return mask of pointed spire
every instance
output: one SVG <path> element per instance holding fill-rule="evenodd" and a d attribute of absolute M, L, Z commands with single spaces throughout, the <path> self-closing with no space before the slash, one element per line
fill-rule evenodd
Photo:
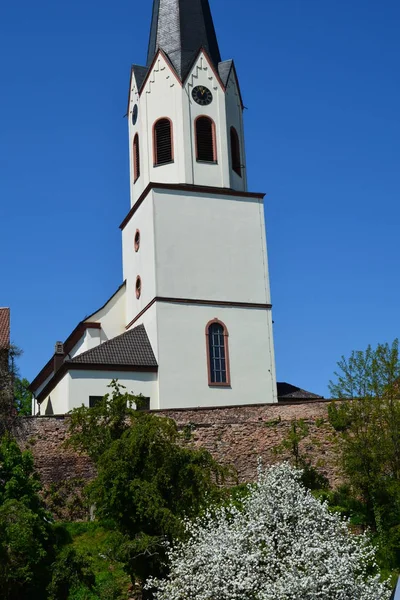
<path fill-rule="evenodd" d="M 159 47 L 163 50 L 172 63 L 181 79 L 185 78 L 192 63 L 201 47 L 205 48 L 216 68 L 221 60 L 218 43 L 214 27 L 210 8 L 208 0 L 153 0 L 153 12 L 148 51 L 147 65 L 149 67 Z"/>

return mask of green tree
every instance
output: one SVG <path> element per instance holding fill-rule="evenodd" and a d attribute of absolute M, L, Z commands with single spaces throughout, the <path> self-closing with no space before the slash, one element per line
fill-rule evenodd
<path fill-rule="evenodd" d="M 73 546 L 69 545 L 61 549 L 54 564 L 52 566 L 52 579 L 48 589 L 48 600 L 68 600 L 72 597 L 88 600 L 95 600 L 99 597 L 93 591 L 95 584 L 95 578 L 90 566 L 88 559 L 82 554 L 78 553 Z"/>
<path fill-rule="evenodd" d="M 46 587 L 49 570 L 48 553 L 50 530 L 48 525 L 38 514 L 31 510 L 22 502 L 15 500 L 8 500 L 0 506 L 0 597 L 5 600 L 21 600 L 31 598 L 40 599 Z"/>
<path fill-rule="evenodd" d="M 335 374 L 337 380 L 329 385 L 332 397 L 343 401 L 334 404 L 330 409 L 330 421 L 339 433 L 342 452 L 342 466 L 355 496 L 363 500 L 366 507 L 366 522 L 379 533 L 382 548 L 387 550 L 387 562 L 393 566 L 400 565 L 400 391 L 400 374 L 399 343 L 397 339 L 391 344 L 380 344 L 374 349 L 370 346 L 364 351 L 354 351 L 347 360 L 343 356 L 338 363 L 339 369 Z"/>
<path fill-rule="evenodd" d="M 21 379 L 18 375 L 14 380 L 14 399 L 17 412 L 20 416 L 30 416 L 32 413 L 32 393 L 29 389 L 29 381 L 25 378 Z"/>
<path fill-rule="evenodd" d="M 0 350 L 0 437 L 7 432 L 11 432 L 15 426 L 17 413 L 14 404 L 14 393 L 13 395 L 14 382 L 17 375 L 16 360 L 21 354 L 21 350 L 13 345 Z"/>
<path fill-rule="evenodd" d="M 0 436 L 7 432 L 12 432 L 18 424 L 17 415 L 26 416 L 31 415 L 32 398 L 32 394 L 29 390 L 29 383 L 27 379 L 20 377 L 20 373 L 17 364 L 17 360 L 22 354 L 22 350 L 14 345 L 10 345 L 9 347 L 0 351 Z"/>
<path fill-rule="evenodd" d="M 45 508 L 39 495 L 40 483 L 34 471 L 32 455 L 28 452 L 22 452 L 9 434 L 0 439 L 0 597 L 6 600 L 23 600 L 27 598 L 42 599 L 49 578 L 50 564 L 53 559 L 53 547 L 51 519 Z"/>
<path fill-rule="evenodd" d="M 0 441 L 0 506 L 9 500 L 16 500 L 22 503 L 29 509 L 37 514 L 44 520 L 49 519 L 49 516 L 39 495 L 41 488 L 40 480 L 35 472 L 33 458 L 32 454 L 28 451 L 21 451 L 15 440 L 7 433 Z"/>
<path fill-rule="evenodd" d="M 96 506 L 96 514 L 98 518 L 113 520 L 119 532 L 120 555 L 131 578 L 143 582 L 148 576 L 163 573 L 163 563 L 165 556 L 164 542 L 183 535 L 183 518 L 197 516 L 207 503 L 219 499 L 222 493 L 219 484 L 223 479 L 225 472 L 205 449 L 196 449 L 185 441 L 173 420 L 148 413 L 134 410 L 130 407 L 138 399 L 123 392 L 115 380 L 111 385 L 112 391 L 94 408 L 81 407 L 72 412 L 70 426 L 71 437 L 68 443 L 78 450 L 88 453 L 95 461 L 98 473 L 97 477 L 88 489 L 89 500 Z"/>

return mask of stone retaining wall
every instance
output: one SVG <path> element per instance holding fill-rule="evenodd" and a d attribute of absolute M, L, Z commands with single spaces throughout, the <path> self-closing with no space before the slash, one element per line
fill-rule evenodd
<path fill-rule="evenodd" d="M 283 460 L 285 454 L 273 452 L 286 436 L 294 419 L 304 419 L 309 428 L 309 436 L 301 442 L 301 451 L 309 457 L 313 465 L 318 467 L 328 478 L 333 487 L 340 482 L 337 466 L 337 457 L 335 452 L 334 433 L 327 420 L 328 401 L 303 401 L 294 403 L 281 403 L 273 405 L 258 405 L 235 407 L 158 411 L 157 414 L 164 415 L 174 419 L 180 428 L 192 434 L 192 439 L 196 445 L 205 447 L 220 463 L 234 466 L 241 482 L 255 480 L 258 456 L 262 458 L 264 465 Z M 25 417 L 19 434 L 21 446 L 31 449 L 34 456 L 36 466 L 45 487 L 73 478 L 88 480 L 94 477 L 95 471 L 89 459 L 64 448 L 63 443 L 67 435 L 68 417 Z"/>

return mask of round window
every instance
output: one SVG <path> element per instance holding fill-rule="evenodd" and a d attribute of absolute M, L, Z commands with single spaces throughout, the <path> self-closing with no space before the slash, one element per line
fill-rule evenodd
<path fill-rule="evenodd" d="M 140 247 L 140 232 L 137 228 L 134 239 L 134 246 L 135 252 L 139 252 L 138 251 Z"/>
<path fill-rule="evenodd" d="M 140 276 L 137 276 L 136 283 L 136 295 L 137 299 L 139 299 L 141 295 L 141 292 L 142 284 Z"/>

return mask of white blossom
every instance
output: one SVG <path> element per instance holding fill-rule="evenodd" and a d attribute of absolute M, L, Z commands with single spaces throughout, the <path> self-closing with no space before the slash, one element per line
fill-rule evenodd
<path fill-rule="evenodd" d="M 385 600 L 389 598 L 389 589 L 385 583 L 381 583 L 376 571 L 374 550 L 365 535 L 354 535 L 349 531 L 347 521 L 329 511 L 327 505 L 314 498 L 300 481 L 301 473 L 286 463 L 263 471 L 260 466 L 257 484 L 249 485 L 249 491 L 240 510 L 233 505 L 207 513 L 194 523 L 187 523 L 188 539 L 167 549 L 170 566 L 169 578 L 162 580 L 150 579 L 145 587 L 155 589 L 156 600 Z"/>

